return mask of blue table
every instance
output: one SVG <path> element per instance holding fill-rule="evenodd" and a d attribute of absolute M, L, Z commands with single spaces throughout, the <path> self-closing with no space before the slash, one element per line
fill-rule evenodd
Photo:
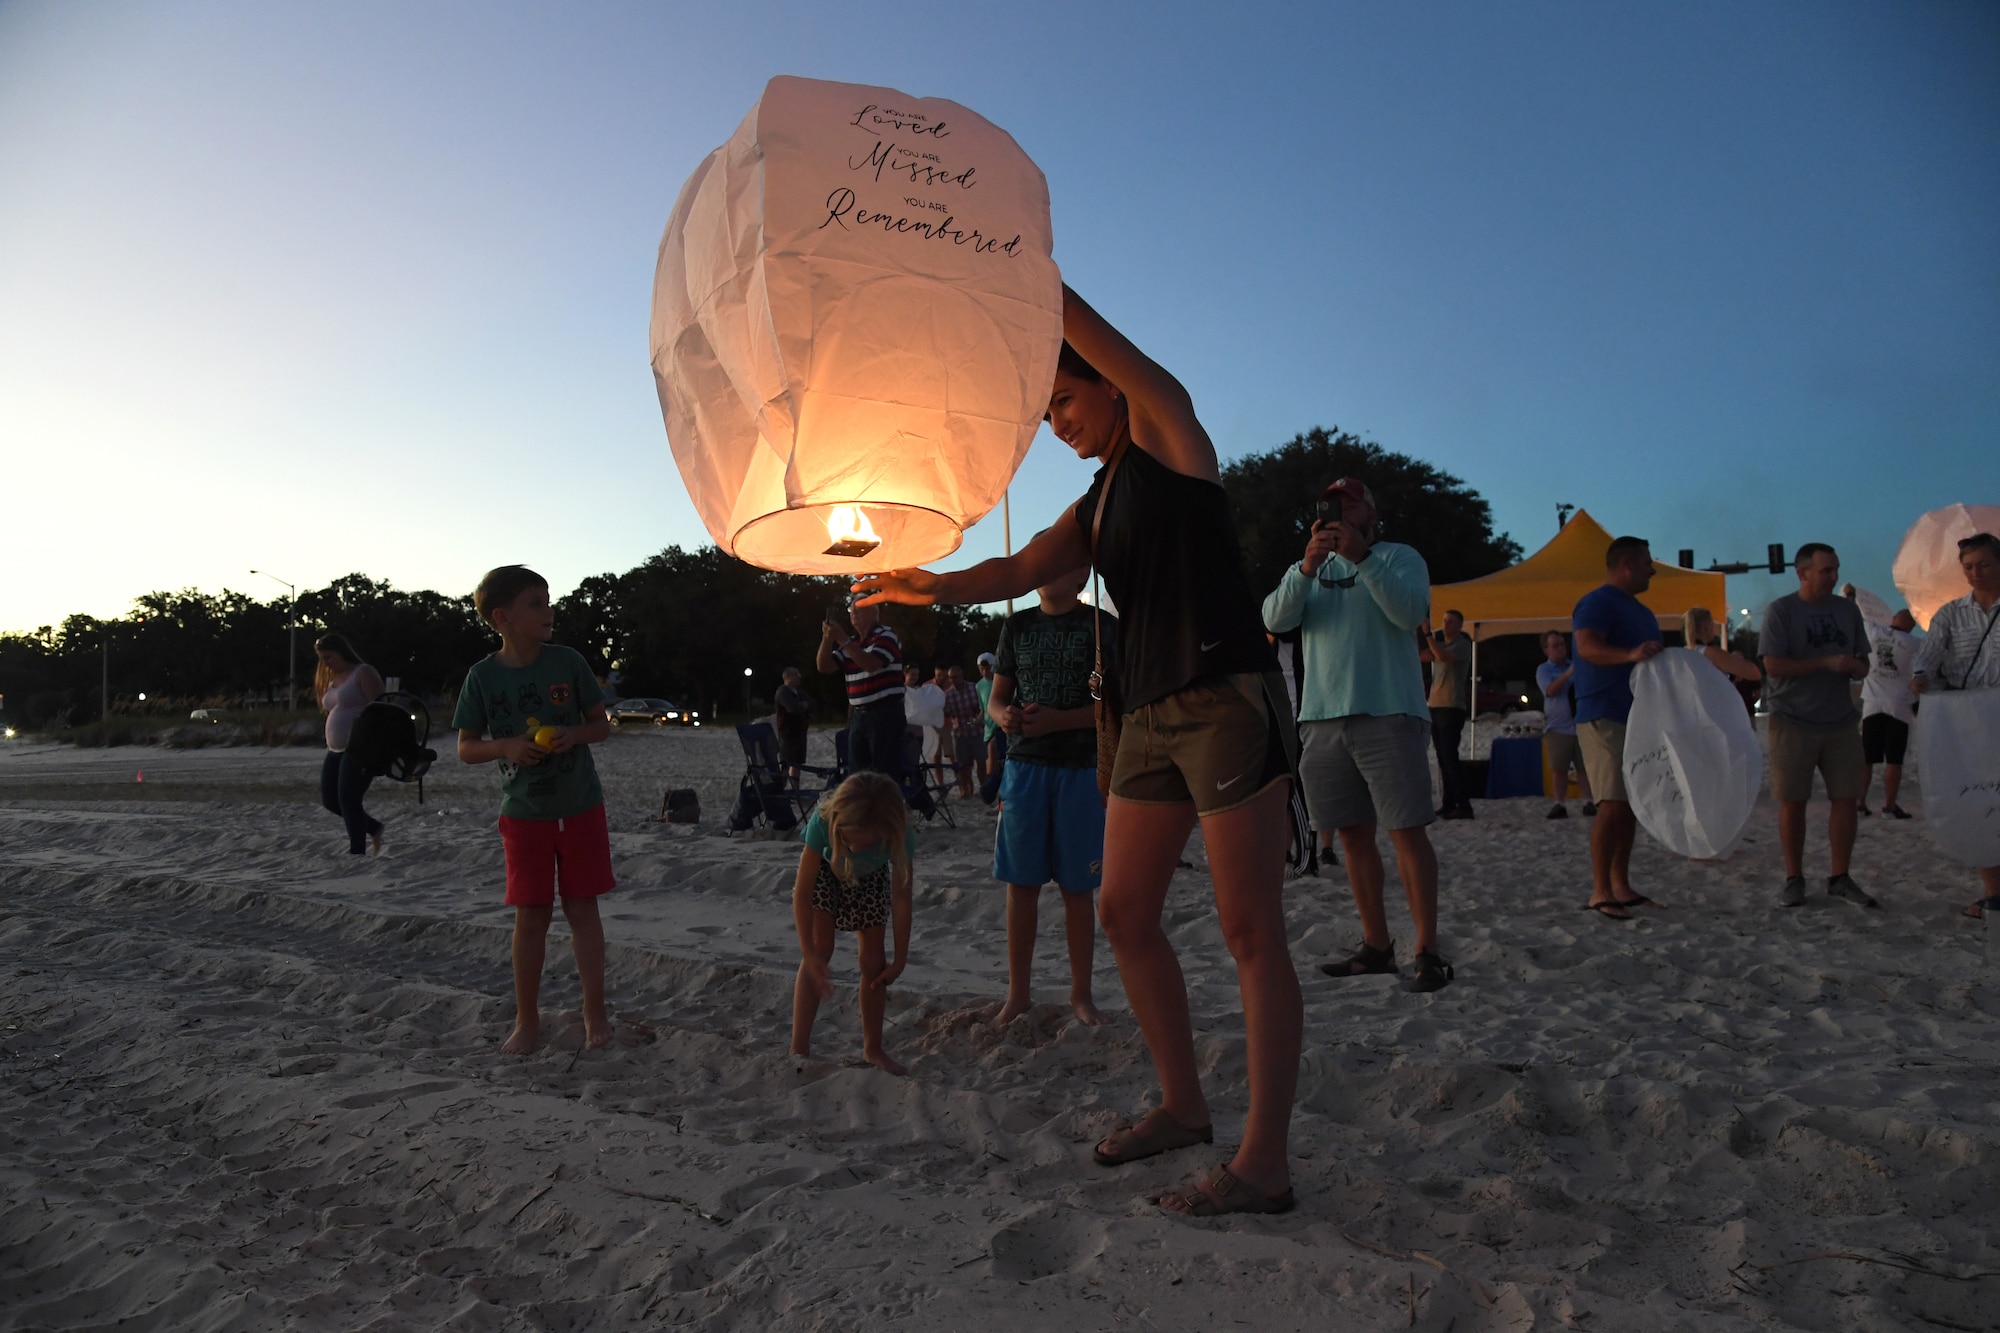
<path fill-rule="evenodd" d="M 1544 793 L 1542 747 L 1540 737 L 1518 737 L 1514 738 L 1497 738 L 1492 744 L 1485 794 L 1487 799 L 1531 796 L 1538 797 Z"/>

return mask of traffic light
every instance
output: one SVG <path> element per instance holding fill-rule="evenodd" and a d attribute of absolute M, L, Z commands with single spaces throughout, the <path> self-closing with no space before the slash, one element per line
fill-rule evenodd
<path fill-rule="evenodd" d="M 1769 572 L 1773 574 L 1782 574 L 1786 569 L 1785 548 L 1782 543 L 1773 543 L 1768 545 L 1767 550 L 1769 565 Z"/>
<path fill-rule="evenodd" d="M 1677 563 L 1681 568 L 1688 569 L 1694 568 L 1694 550 L 1687 548 L 1679 549 Z"/>

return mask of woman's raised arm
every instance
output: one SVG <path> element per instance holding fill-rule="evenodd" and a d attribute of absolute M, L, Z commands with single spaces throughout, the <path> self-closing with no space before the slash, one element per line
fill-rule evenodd
<path fill-rule="evenodd" d="M 1074 349 L 1126 397 L 1133 436 L 1159 461 L 1182 474 L 1220 483 L 1219 466 L 1214 445 L 1195 414 L 1191 398 L 1181 383 L 1137 347 L 1065 284 L 1064 289 L 1064 337 Z"/>
<path fill-rule="evenodd" d="M 1049 528 L 1038 534 L 1015 555 L 990 559 L 965 570 L 940 575 L 918 568 L 861 576 L 851 585 L 862 606 L 891 601 L 914 605 L 973 605 L 1021 597 L 1090 561 L 1089 542 L 1072 518 L 1073 506 Z"/>

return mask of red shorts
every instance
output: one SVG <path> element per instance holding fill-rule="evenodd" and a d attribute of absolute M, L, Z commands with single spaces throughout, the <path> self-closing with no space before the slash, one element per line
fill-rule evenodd
<path fill-rule="evenodd" d="M 499 816 L 498 825 L 505 849 L 507 906 L 553 906 L 558 885 L 563 898 L 598 897 L 615 887 L 604 804 L 600 804 L 577 815 L 556 820 Z"/>

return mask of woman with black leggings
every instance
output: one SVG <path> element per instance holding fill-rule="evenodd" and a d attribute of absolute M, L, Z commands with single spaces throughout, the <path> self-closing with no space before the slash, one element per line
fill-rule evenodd
<path fill-rule="evenodd" d="M 326 714 L 325 735 L 327 750 L 321 773 L 321 798 L 326 809 L 342 817 L 348 834 L 350 854 L 361 855 L 370 848 L 380 853 L 384 826 L 366 813 L 362 802 L 371 777 L 347 752 L 352 727 L 362 711 L 385 691 L 384 681 L 375 668 L 363 662 L 347 639 L 339 633 L 327 633 L 314 642 L 319 662 L 314 682 L 319 705 Z"/>

